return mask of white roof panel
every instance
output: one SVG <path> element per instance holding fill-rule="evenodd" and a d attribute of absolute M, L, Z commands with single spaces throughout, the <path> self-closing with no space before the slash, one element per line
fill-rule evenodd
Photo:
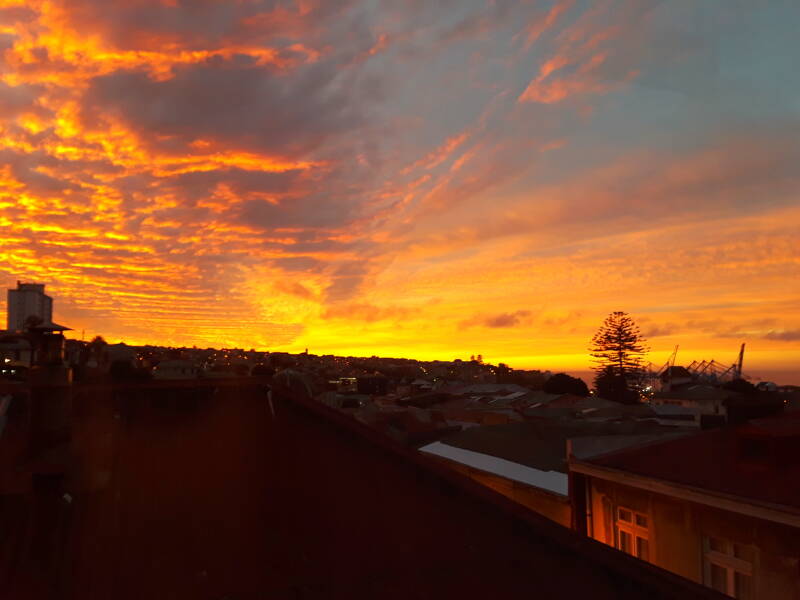
<path fill-rule="evenodd" d="M 568 493 L 568 475 L 557 471 L 543 471 L 500 458 L 448 445 L 438 441 L 420 448 L 421 452 L 438 456 L 515 481 L 539 488 L 567 497 Z"/>

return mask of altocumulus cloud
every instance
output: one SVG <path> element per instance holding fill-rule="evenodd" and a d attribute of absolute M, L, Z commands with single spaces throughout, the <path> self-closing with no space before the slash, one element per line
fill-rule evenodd
<path fill-rule="evenodd" d="M 353 324 L 369 347 L 416 348 L 421 337 L 445 351 L 473 342 L 513 354 L 530 353 L 508 331 L 532 323 L 531 307 L 547 307 L 575 318 L 544 320 L 556 344 L 584 349 L 588 319 L 617 308 L 620 296 L 650 311 L 665 303 L 689 307 L 710 296 L 736 300 L 745 280 L 757 276 L 766 305 L 725 307 L 726 323 L 752 322 L 757 311 L 778 313 L 796 300 L 783 283 L 797 274 L 796 251 L 797 123 L 796 102 L 800 78 L 792 63 L 798 7 L 644 0 L 527 2 L 468 0 L 447 3 L 344 0 L 157 2 L 110 0 L 39 0 L 0 9 L 0 158 L 0 234 L 5 278 L 46 280 L 59 298 L 64 320 L 74 327 L 136 341 L 295 347 L 347 341 Z M 791 318 L 763 340 L 783 347 L 794 340 L 800 323 Z M 686 310 L 652 327 L 662 334 L 671 322 L 712 317 L 711 310 Z M 467 328 L 452 340 L 453 325 L 468 316 Z"/>

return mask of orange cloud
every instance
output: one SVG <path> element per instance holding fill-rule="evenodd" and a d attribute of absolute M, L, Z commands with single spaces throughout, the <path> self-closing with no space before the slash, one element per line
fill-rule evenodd
<path fill-rule="evenodd" d="M 428 170 L 433 169 L 441 164 L 450 158 L 454 152 L 468 140 L 469 136 L 468 132 L 463 132 L 457 135 L 449 137 L 443 144 L 414 163 L 403 170 L 403 174 L 411 172 L 417 169 L 424 169 Z"/>
<path fill-rule="evenodd" d="M 46 282 L 56 298 L 57 318 L 79 331 L 133 341 L 446 358 L 481 353 L 489 360 L 524 367 L 584 369 L 586 341 L 610 310 L 630 310 L 653 337 L 655 363 L 678 342 L 689 356 L 722 356 L 743 337 L 753 344 L 753 368 L 798 361 L 795 279 L 799 276 L 794 195 L 797 185 L 796 121 L 779 113 L 769 125 L 740 106 L 719 116 L 717 130 L 658 90 L 629 96 L 624 124 L 611 109 L 593 121 L 605 93 L 628 94 L 627 81 L 652 82 L 662 71 L 694 111 L 711 96 L 684 87 L 680 76 L 705 50 L 701 39 L 676 58 L 659 48 L 658 11 L 642 1 L 592 3 L 588 10 L 568 0 L 541 10 L 533 3 L 465 2 L 457 12 L 435 3 L 368 7 L 353 1 L 195 3 L 106 0 L 0 0 L 0 271 L 8 285 L 21 278 Z M 659 129 L 665 104 L 677 111 L 669 130 Z M 645 135 L 626 129 L 638 113 Z M 726 100 L 751 97 L 743 88 Z M 689 72 L 693 87 L 706 80 Z"/>

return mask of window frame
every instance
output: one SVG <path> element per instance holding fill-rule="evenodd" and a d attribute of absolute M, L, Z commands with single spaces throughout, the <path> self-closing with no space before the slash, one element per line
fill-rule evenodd
<path fill-rule="evenodd" d="M 753 563 L 735 556 L 735 545 L 732 541 L 714 536 L 704 535 L 702 539 L 703 559 L 703 583 L 708 587 L 712 587 L 712 576 L 711 571 L 712 565 L 719 567 L 725 571 L 726 590 L 721 592 L 736 599 L 736 573 L 750 578 L 751 590 L 754 583 L 753 576 Z M 724 551 L 711 549 L 711 539 L 723 544 Z"/>
<path fill-rule="evenodd" d="M 644 561 L 651 562 L 652 551 L 650 545 L 650 531 L 649 526 L 651 522 L 650 516 L 646 513 L 638 512 L 624 506 L 617 506 L 614 513 L 614 538 L 615 548 L 629 555 Z M 626 552 L 622 549 L 621 536 L 622 532 L 631 536 L 631 552 Z M 647 557 L 645 558 L 639 555 L 637 538 L 643 539 L 647 544 Z M 645 519 L 648 525 L 647 528 L 637 524 L 637 517 L 641 517 Z M 621 518 L 621 511 L 627 511 L 631 517 L 630 522 Z"/>

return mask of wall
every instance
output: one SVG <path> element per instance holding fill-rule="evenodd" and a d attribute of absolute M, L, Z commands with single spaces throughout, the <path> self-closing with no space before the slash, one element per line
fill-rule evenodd
<path fill-rule="evenodd" d="M 607 480 L 591 478 L 591 522 L 588 533 L 593 538 L 614 546 L 613 530 L 605 526 L 603 507 L 603 497 L 607 498 L 614 509 L 619 505 L 649 515 L 649 532 L 650 562 L 660 567 L 699 583 L 703 583 L 703 537 L 710 536 L 757 548 L 753 562 L 753 598 L 787 599 L 800 600 L 800 531 L 791 527 L 626 486 Z"/>
<path fill-rule="evenodd" d="M 436 457 L 438 460 L 453 469 L 468 476 L 472 479 L 545 517 L 567 528 L 571 528 L 571 506 L 568 498 L 547 492 L 535 487 L 501 477 L 445 459 Z"/>

